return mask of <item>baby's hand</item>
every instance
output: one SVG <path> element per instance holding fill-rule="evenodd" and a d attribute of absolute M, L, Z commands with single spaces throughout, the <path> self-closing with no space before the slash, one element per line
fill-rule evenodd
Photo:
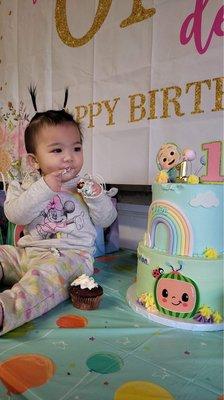
<path fill-rule="evenodd" d="M 99 195 L 102 191 L 102 187 L 98 184 L 99 183 L 93 182 L 92 188 L 93 196 L 95 197 Z"/>
<path fill-rule="evenodd" d="M 55 192 L 59 192 L 61 191 L 62 181 L 62 176 L 63 170 L 57 170 L 59 171 L 55 171 L 44 176 L 44 179 L 46 183 L 50 188 L 51 190 Z"/>
<path fill-rule="evenodd" d="M 85 197 L 97 197 L 102 191 L 102 186 L 96 182 L 89 179 L 85 180 L 86 179 L 82 179 L 77 185 L 77 189 L 79 193 L 80 193 Z"/>

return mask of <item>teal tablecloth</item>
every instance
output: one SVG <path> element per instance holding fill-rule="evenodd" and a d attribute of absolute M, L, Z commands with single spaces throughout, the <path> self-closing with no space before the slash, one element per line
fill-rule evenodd
<path fill-rule="evenodd" d="M 104 287 L 104 295 L 99 309 L 94 311 L 83 311 L 75 309 L 69 300 L 43 316 L 11 332 L 0 338 L 0 399 L 87 400 L 213 400 L 223 399 L 223 368 L 222 364 L 223 356 L 222 332 L 194 332 L 175 329 L 152 322 L 138 314 L 134 313 L 126 302 L 126 290 L 134 282 L 136 273 L 136 254 L 130 251 L 122 251 L 100 258 L 95 261 L 95 279 Z M 65 328 L 70 324 L 71 328 Z"/>

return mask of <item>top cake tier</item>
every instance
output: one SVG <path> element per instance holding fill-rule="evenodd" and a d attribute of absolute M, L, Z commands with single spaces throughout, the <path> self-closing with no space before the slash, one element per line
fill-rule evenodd
<path fill-rule="evenodd" d="M 152 190 L 153 194 L 152 203 L 149 210 L 146 240 L 149 246 L 159 251 L 174 255 L 185 256 L 208 257 L 210 252 L 220 257 L 223 253 L 223 212 L 224 186 L 217 184 L 201 184 L 191 185 L 180 183 L 166 183 L 164 184 L 153 184 Z"/>

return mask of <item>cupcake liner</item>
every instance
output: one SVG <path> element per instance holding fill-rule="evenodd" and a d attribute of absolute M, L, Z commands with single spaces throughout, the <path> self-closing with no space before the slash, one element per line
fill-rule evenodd
<path fill-rule="evenodd" d="M 74 296 L 71 292 L 71 299 L 74 307 L 75 307 L 82 310 L 94 310 L 98 308 L 102 297 L 102 295 L 94 297 L 88 298 L 82 297 L 75 294 Z"/>

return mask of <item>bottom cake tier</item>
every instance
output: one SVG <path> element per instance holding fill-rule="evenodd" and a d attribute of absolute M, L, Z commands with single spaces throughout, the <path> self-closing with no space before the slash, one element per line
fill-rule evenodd
<path fill-rule="evenodd" d="M 195 329 L 208 330 L 223 330 L 223 258 L 211 259 L 192 257 L 179 257 L 156 251 L 147 247 L 141 242 L 138 247 L 137 281 L 134 288 L 130 289 L 128 296 L 128 300 L 135 310 L 152 319 L 152 315 L 159 322 L 171 326 L 175 325 L 184 329 Z"/>

